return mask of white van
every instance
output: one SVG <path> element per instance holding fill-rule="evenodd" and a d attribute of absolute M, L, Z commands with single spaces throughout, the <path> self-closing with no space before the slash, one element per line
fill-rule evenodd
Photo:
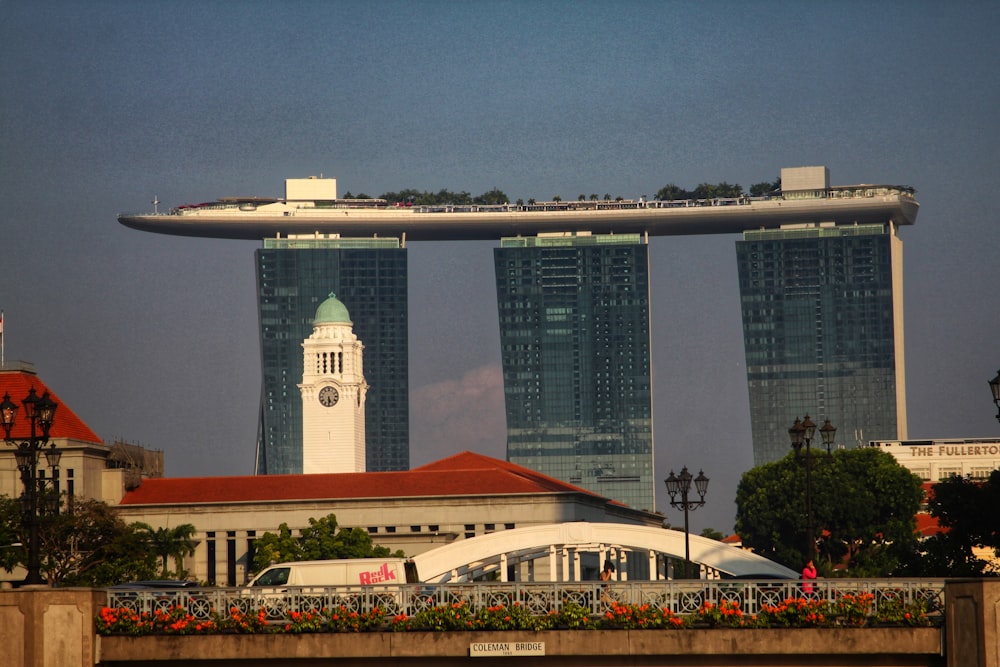
<path fill-rule="evenodd" d="M 291 562 L 272 565 L 261 572 L 247 585 L 251 587 L 272 587 L 295 586 L 307 587 L 388 585 L 419 583 L 416 565 L 412 560 L 401 558 L 369 558 L 367 559 L 349 559 Z"/>

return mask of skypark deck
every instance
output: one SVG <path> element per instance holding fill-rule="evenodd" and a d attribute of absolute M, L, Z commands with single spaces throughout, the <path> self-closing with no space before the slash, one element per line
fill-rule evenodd
<path fill-rule="evenodd" d="M 129 228 L 164 234 L 198 237 L 255 240 L 269 237 L 308 234 L 338 234 L 343 237 L 396 237 L 412 241 L 483 240 L 561 232 L 590 232 L 596 234 L 636 233 L 652 236 L 707 234 L 736 234 L 747 230 L 770 229 L 799 224 L 914 224 L 920 206 L 910 188 L 896 186 L 861 185 L 792 192 L 761 198 L 742 197 L 730 199 L 596 202 L 550 202 L 538 204 L 490 206 L 397 206 L 351 200 L 307 203 L 258 198 L 225 198 L 213 203 L 176 208 L 167 213 L 122 213 L 117 220 Z"/>

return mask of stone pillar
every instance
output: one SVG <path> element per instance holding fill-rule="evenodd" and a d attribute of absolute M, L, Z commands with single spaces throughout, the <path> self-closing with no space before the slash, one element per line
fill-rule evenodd
<path fill-rule="evenodd" d="M 948 582 L 945 587 L 946 649 L 948 667 L 1000 667 L 1000 580 L 981 580 Z"/>
<path fill-rule="evenodd" d="M 95 662 L 95 637 L 94 618 L 106 601 L 106 593 L 89 589 L 54 589 L 46 587 L 27 587 L 22 589 L 0 591 L 0 646 L 3 652 L 3 664 L 31 667 L 92 667 Z"/>

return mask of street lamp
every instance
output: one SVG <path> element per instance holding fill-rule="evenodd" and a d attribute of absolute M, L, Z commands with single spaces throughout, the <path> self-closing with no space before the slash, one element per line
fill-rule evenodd
<path fill-rule="evenodd" d="M 670 499 L 670 503 L 672 507 L 684 510 L 685 554 L 685 578 L 689 578 L 690 568 L 689 527 L 689 512 L 705 505 L 704 497 L 707 491 L 709 480 L 701 470 L 695 479 L 685 466 L 679 475 L 675 475 L 672 469 L 665 483 Z M 689 500 L 688 495 L 690 491 L 692 478 L 700 498 L 699 500 Z M 680 493 L 680 501 L 674 499 Z"/>
<path fill-rule="evenodd" d="M 998 409 L 997 420 L 1000 421 L 1000 371 L 998 371 L 997 376 L 990 381 L 989 384 L 993 397 L 994 402 Z"/>
<path fill-rule="evenodd" d="M 22 522 L 28 530 L 28 553 L 27 576 L 23 583 L 27 585 L 44 584 L 41 574 L 41 562 L 39 538 L 39 517 L 40 513 L 39 496 L 46 493 L 46 480 L 38 476 L 39 452 L 44 451 L 48 465 L 53 469 L 52 491 L 57 495 L 49 510 L 58 513 L 58 465 L 62 454 L 55 449 L 55 443 L 48 444 L 49 434 L 58 404 L 51 399 L 47 391 L 39 398 L 32 386 L 22 404 L 30 425 L 30 436 L 26 439 L 12 437 L 18 408 L 6 393 L 0 407 L 0 422 L 5 432 L 4 441 L 15 448 L 15 458 L 24 489 L 21 500 Z"/>
<path fill-rule="evenodd" d="M 807 546 L 806 555 L 807 561 L 815 559 L 815 543 L 813 523 L 811 469 L 812 470 L 811 442 L 816 430 L 816 426 L 807 414 L 804 420 L 796 419 L 793 425 L 788 430 L 797 461 L 804 443 L 805 447 L 807 525 Z M 828 455 L 831 453 L 831 449 L 836 433 L 836 429 L 827 418 L 819 430 Z"/>

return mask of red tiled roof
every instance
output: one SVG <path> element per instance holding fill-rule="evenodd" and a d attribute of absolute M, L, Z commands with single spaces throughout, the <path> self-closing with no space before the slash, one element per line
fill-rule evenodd
<path fill-rule="evenodd" d="M 937 519 L 931 515 L 925 512 L 919 512 L 916 514 L 917 532 L 921 537 L 930 537 L 937 534 L 948 532 L 949 528 L 940 526 Z"/>
<path fill-rule="evenodd" d="M 371 498 L 452 496 L 547 493 L 579 493 L 601 498 L 593 493 L 520 466 L 470 452 L 464 452 L 408 471 L 386 472 L 191 478 L 171 478 L 145 479 L 139 487 L 127 493 L 121 501 L 121 505 L 162 504 L 186 504 Z"/>
<path fill-rule="evenodd" d="M 11 434 L 12 438 L 25 439 L 30 437 L 30 422 L 24 415 L 22 401 L 29 393 L 30 388 L 34 388 L 39 398 L 48 390 L 50 398 L 58 404 L 49 434 L 50 438 L 69 438 L 92 443 L 102 443 L 102 439 L 86 425 L 59 396 L 35 375 L 24 371 L 1 371 L 0 376 L 0 396 L 9 395 L 12 402 L 18 405 L 19 410 Z"/>

